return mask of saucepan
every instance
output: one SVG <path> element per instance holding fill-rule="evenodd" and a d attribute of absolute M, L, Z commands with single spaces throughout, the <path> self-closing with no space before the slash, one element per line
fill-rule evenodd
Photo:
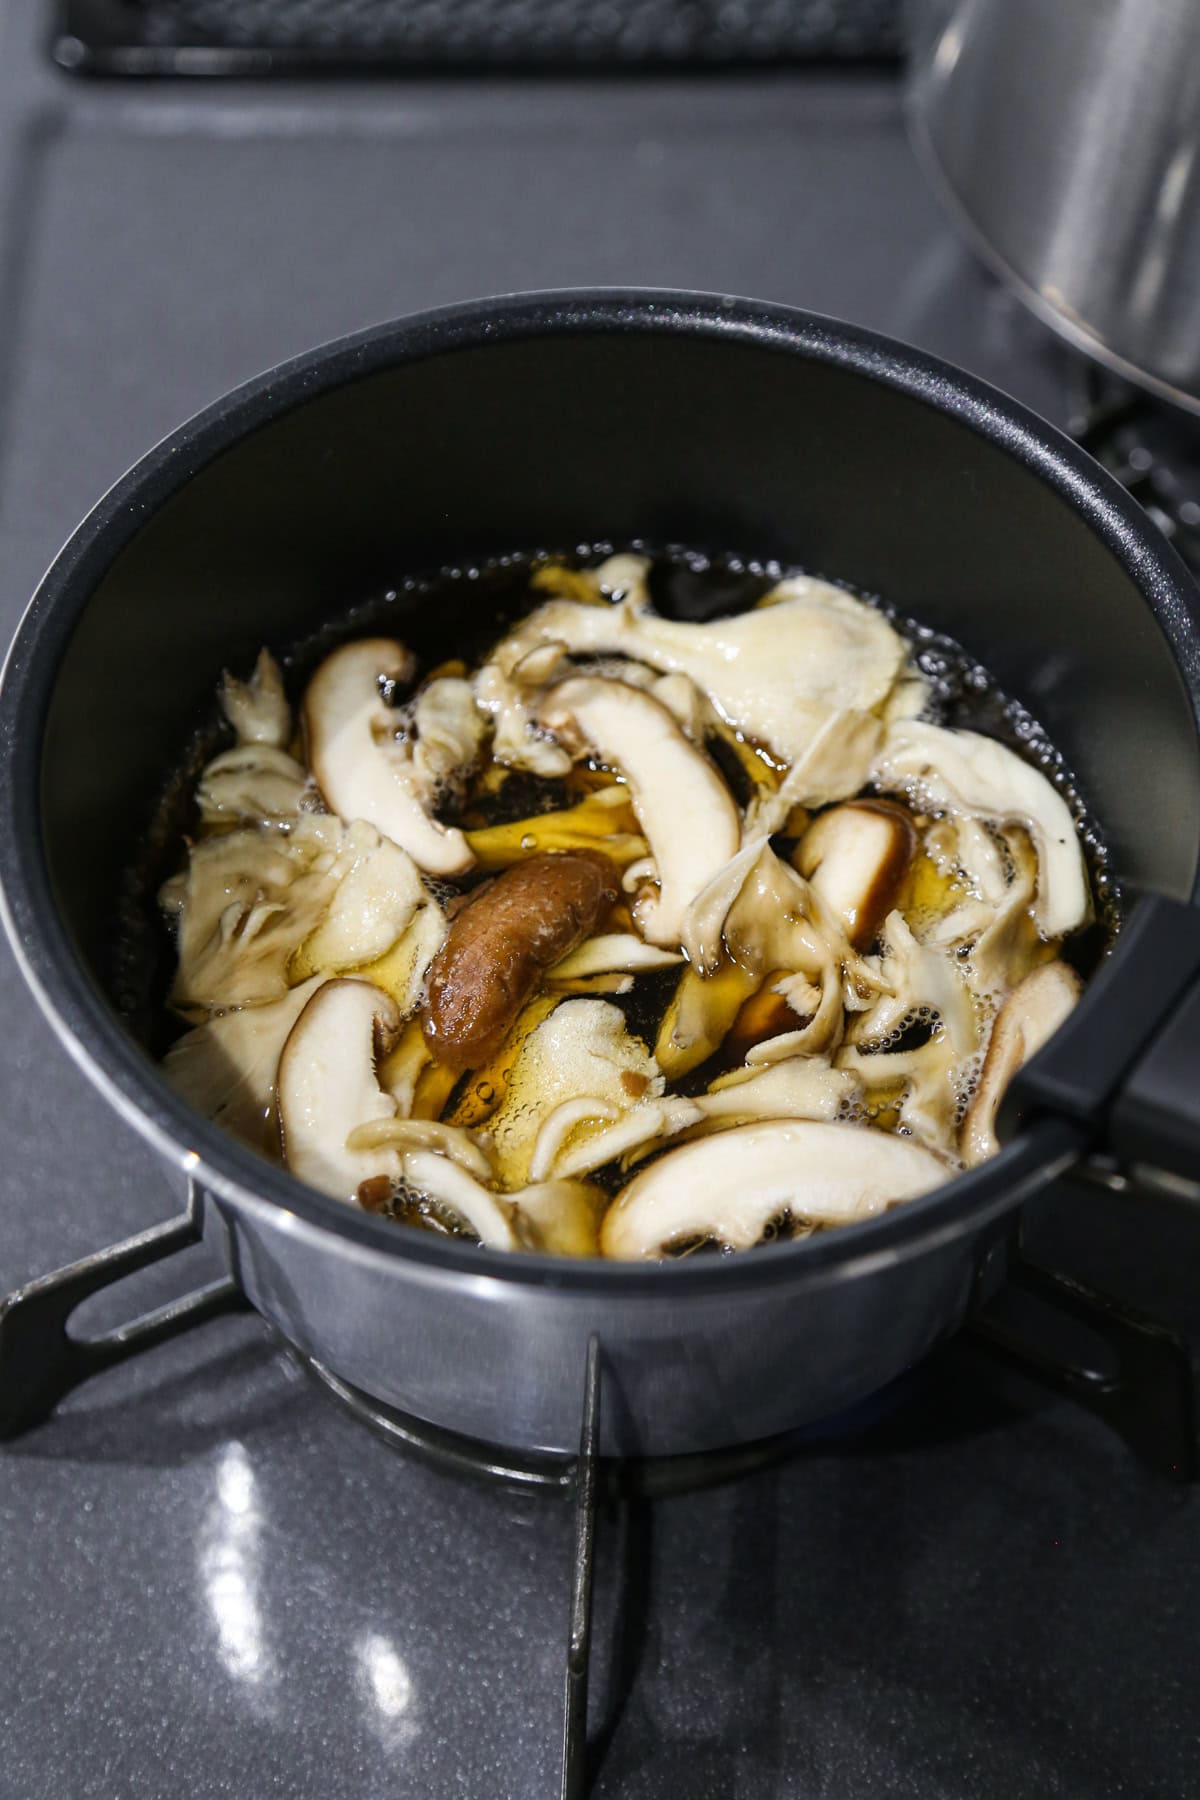
<path fill-rule="evenodd" d="M 1069 440 L 994 390 L 911 349 L 825 318 L 726 297 L 602 290 L 483 301 L 380 326 L 287 363 L 222 399 L 150 451 L 80 525 L 31 600 L 0 688 L 0 870 L 6 926 L 25 974 L 61 1041 L 114 1107 L 202 1197 L 203 1223 L 248 1301 L 300 1349 L 351 1386 L 434 1425 L 521 1450 L 568 1451 L 577 1442 L 584 1371 L 593 1345 L 602 1370 L 602 1450 L 681 1453 L 761 1438 L 835 1413 L 886 1384 L 964 1322 L 996 1279 L 1020 1209 L 1100 1149 L 1186 1189 L 1197 1170 L 1195 981 L 1200 969 L 1200 647 L 1188 574 L 1127 495 Z M 745 1253 L 646 1266 L 498 1254 L 394 1225 L 318 1194 L 209 1124 L 172 1093 L 124 1008 L 111 948 L 126 877 L 159 795 L 226 666 L 247 666 L 262 644 L 284 646 L 405 574 L 514 551 L 640 539 L 776 560 L 848 582 L 961 641 L 1049 731 L 1096 816 L 1126 896 L 1147 892 L 1074 1016 L 1026 1072 L 1000 1155 L 923 1198 L 850 1227 Z"/>

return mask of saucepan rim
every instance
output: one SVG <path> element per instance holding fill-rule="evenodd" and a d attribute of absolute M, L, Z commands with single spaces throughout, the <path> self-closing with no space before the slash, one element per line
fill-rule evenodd
<path fill-rule="evenodd" d="M 269 370 L 223 396 L 170 433 L 119 479 L 72 534 L 29 602 L 0 675 L 0 913 L 24 976 L 65 1048 L 125 1120 L 220 1202 L 356 1260 L 389 1260 L 400 1275 L 438 1284 L 522 1282 L 569 1296 L 730 1296 L 749 1283 L 846 1279 L 872 1265 L 906 1259 L 1008 1211 L 1077 1155 L 1079 1144 L 1071 1128 L 1039 1120 L 993 1160 L 917 1200 L 838 1231 L 764 1247 L 753 1255 L 638 1265 L 520 1253 L 493 1255 L 394 1225 L 308 1188 L 205 1120 L 177 1097 L 98 992 L 55 905 L 41 834 L 41 752 L 47 714 L 60 663 L 78 620 L 113 562 L 157 510 L 215 457 L 292 409 L 331 389 L 414 360 L 539 336 L 657 333 L 797 355 L 880 383 L 957 420 L 1033 472 L 1080 515 L 1131 579 L 1156 619 L 1182 675 L 1200 734 L 1200 639 L 1188 608 L 1196 593 L 1185 567 L 1118 483 L 1057 429 L 986 383 L 916 349 L 825 316 L 732 296 L 651 289 L 569 289 L 487 298 L 393 320 L 330 342 Z M 1200 900 L 1200 870 L 1191 898 Z"/>

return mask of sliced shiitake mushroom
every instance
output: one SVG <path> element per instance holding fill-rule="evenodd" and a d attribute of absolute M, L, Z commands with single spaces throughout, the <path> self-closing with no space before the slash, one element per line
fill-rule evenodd
<path fill-rule="evenodd" d="M 769 1224 L 784 1210 L 796 1218 L 821 1223 L 846 1223 L 933 1189 L 948 1177 L 940 1160 L 908 1140 L 856 1125 L 792 1120 L 776 1120 L 740 1126 L 674 1148 L 634 1177 L 611 1206 L 601 1228 L 601 1250 L 606 1257 L 626 1260 L 662 1258 L 679 1241 L 710 1240 L 730 1249 L 745 1249 L 759 1242 Z"/>
<path fill-rule="evenodd" d="M 1078 973 L 1062 962 L 1052 962 L 1030 973 L 1009 995 L 996 1016 L 979 1082 L 960 1131 L 960 1150 L 966 1166 L 974 1166 L 995 1154 L 999 1148 L 994 1126 L 1000 1103 L 1013 1076 L 1048 1040 L 1073 1010 L 1082 988 Z"/>
<path fill-rule="evenodd" d="M 199 1111 L 260 1150 L 268 1139 L 279 1055 L 292 1027 L 324 978 L 318 976 L 296 987 L 276 1001 L 262 1005 L 242 1007 L 214 1016 L 186 1033 L 170 1048 L 164 1060 L 164 1072 L 172 1088 Z"/>
<path fill-rule="evenodd" d="M 581 676 L 568 679 L 550 690 L 539 712 L 540 722 L 567 743 L 587 746 L 604 764 L 621 769 L 629 784 L 632 803 L 655 864 L 658 891 L 641 897 L 633 913 L 643 936 L 655 944 L 675 949 L 680 943 L 686 909 L 712 876 L 737 853 L 741 832 L 740 814 L 709 757 L 691 743 L 666 707 L 643 690 L 603 677 Z"/>
<path fill-rule="evenodd" d="M 905 809 L 888 801 L 854 800 L 830 808 L 815 819 L 795 851 L 792 862 L 843 925 L 850 943 L 859 950 L 869 947 L 887 914 L 892 910 L 918 844 L 915 828 Z"/>
<path fill-rule="evenodd" d="M 309 684 L 302 712 L 312 771 L 328 806 L 344 820 L 364 819 L 405 850 L 422 869 L 441 876 L 459 875 L 471 867 L 474 859 L 461 831 L 444 826 L 434 817 L 435 779 L 447 770 L 446 745 L 441 741 L 435 768 L 416 762 L 414 734 L 397 735 L 398 716 L 385 702 L 384 689 L 412 678 L 415 660 L 405 646 L 391 639 L 363 639 L 344 645 L 325 659 Z M 461 748 L 464 761 L 471 761 L 477 751 L 482 724 L 471 712 L 477 731 Z M 465 730 L 466 715 L 460 708 L 458 717 Z M 439 713 L 439 724 L 445 729 L 447 715 Z"/>
<path fill-rule="evenodd" d="M 350 1133 L 367 1122 L 395 1118 L 396 1100 L 380 1086 L 376 1065 L 396 1040 L 400 1024 L 398 1009 L 388 995 L 370 984 L 352 979 L 337 979 L 323 983 L 309 999 L 288 1036 L 280 1056 L 277 1083 L 281 1138 L 286 1165 L 304 1182 L 338 1199 L 351 1200 L 361 1182 L 382 1175 L 399 1177 L 403 1170 L 395 1151 L 361 1151 L 348 1148 Z"/>

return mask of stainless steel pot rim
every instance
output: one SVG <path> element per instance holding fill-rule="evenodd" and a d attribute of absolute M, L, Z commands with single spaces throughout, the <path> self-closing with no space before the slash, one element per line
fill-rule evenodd
<path fill-rule="evenodd" d="M 1068 345 L 1149 394 L 1195 416 L 1200 416 L 1200 394 L 1178 385 L 1120 354 L 1079 316 L 1028 279 L 995 245 L 975 220 L 946 169 L 918 108 L 910 104 L 907 110 L 910 143 L 934 191 L 970 248 L 1003 284 L 1012 290 L 1035 316 Z"/>
<path fill-rule="evenodd" d="M 544 335 L 666 333 L 798 355 L 895 388 L 961 422 L 1031 469 L 1082 516 L 1138 586 L 1186 676 L 1199 729 L 1200 640 L 1189 615 L 1190 577 L 1122 488 L 1057 430 L 975 377 L 865 330 L 798 310 L 729 296 L 654 290 L 556 290 L 479 300 L 382 324 L 317 348 L 234 389 L 163 439 L 108 491 L 66 543 L 29 603 L 0 676 L 0 913 L 25 977 L 69 1054 L 129 1124 L 220 1200 L 358 1259 L 396 1258 L 431 1282 L 527 1282 L 569 1294 L 728 1295 L 748 1283 L 849 1278 L 866 1264 L 908 1259 L 942 1236 L 1009 1210 L 1034 1186 L 1071 1161 L 1079 1146 L 1070 1128 L 1042 1120 L 990 1162 L 916 1201 L 856 1225 L 737 1257 L 636 1265 L 485 1253 L 397 1227 L 307 1188 L 196 1114 L 172 1093 L 154 1064 L 128 1035 L 83 968 L 55 906 L 40 835 L 40 750 L 46 715 L 61 653 L 99 580 L 149 516 L 202 467 L 243 437 L 323 391 L 414 359 Z"/>

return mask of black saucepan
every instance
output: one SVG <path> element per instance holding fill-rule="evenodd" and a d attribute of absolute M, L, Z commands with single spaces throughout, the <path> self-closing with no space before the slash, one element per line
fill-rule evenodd
<path fill-rule="evenodd" d="M 1177 1174 L 1188 1172 L 1187 1099 L 1129 1073 L 1141 1044 L 1199 1031 L 1179 1013 L 1198 959 L 1195 902 L 1200 838 L 1200 653 L 1185 570 L 1118 486 L 1056 431 L 989 388 L 912 350 L 822 318 L 742 301 L 666 293 L 570 292 L 493 300 L 389 324 L 301 357 L 224 398 L 151 451 L 93 510 L 46 576 L 16 636 L 0 694 L 0 869 L 7 926 L 28 980 L 67 1047 L 120 1113 L 204 1191 L 207 1221 L 252 1305 L 345 1380 L 423 1419 L 499 1444 L 561 1451 L 576 1441 L 587 1345 L 598 1339 L 604 1375 L 604 1447 L 672 1453 L 760 1437 L 834 1412 L 885 1383 L 961 1323 L 1024 1201 L 1062 1176 L 1120 1111 L 1143 1156 L 1162 1140 Z M 225 666 L 247 665 L 261 644 L 285 645 L 399 575 L 516 549 L 638 539 L 770 557 L 845 581 L 958 638 L 1047 727 L 1099 821 L 1123 886 L 1168 897 L 1131 930 L 1043 1061 L 1048 1079 L 1025 1090 L 1025 1119 L 998 1158 L 923 1199 L 856 1226 L 743 1255 L 641 1267 L 499 1255 L 402 1229 L 316 1194 L 206 1123 L 175 1097 L 119 1013 L 109 970 L 118 889 L 158 793 Z M 1146 1128 L 1159 1100 L 1171 1117 Z"/>

